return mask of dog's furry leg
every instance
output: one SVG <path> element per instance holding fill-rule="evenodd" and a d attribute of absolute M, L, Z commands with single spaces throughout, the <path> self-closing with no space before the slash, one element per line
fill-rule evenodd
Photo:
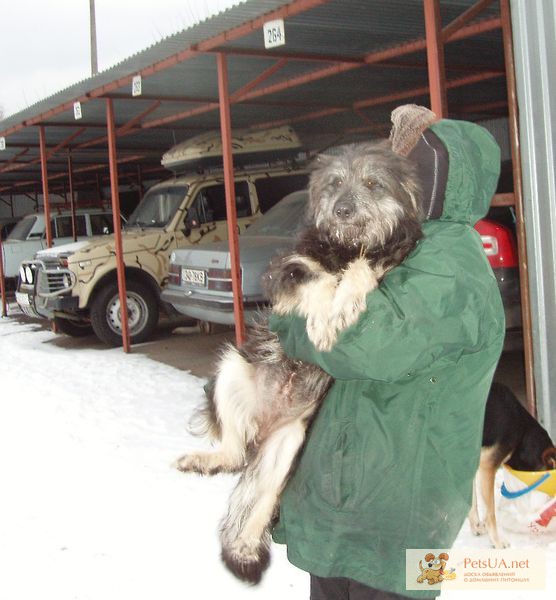
<path fill-rule="evenodd" d="M 486 532 L 485 524 L 481 520 L 478 512 L 477 493 L 476 489 L 478 482 L 476 476 L 473 482 L 472 495 L 472 505 L 468 517 L 470 523 L 470 527 L 473 534 L 477 536 L 484 535 Z"/>
<path fill-rule="evenodd" d="M 336 337 L 336 331 L 328 326 L 338 282 L 337 275 L 326 271 L 318 262 L 311 258 L 299 255 L 293 255 L 285 263 L 287 273 L 290 269 L 295 273 L 304 273 L 305 280 L 301 281 L 293 288 L 284 284 L 274 298 L 273 311 L 278 314 L 286 314 L 297 313 L 307 319 L 307 333 L 310 340 L 318 347 L 322 344 L 331 347 Z"/>
<path fill-rule="evenodd" d="M 495 490 L 495 477 L 497 469 L 503 461 L 504 456 L 500 454 L 500 448 L 495 447 L 482 450 L 479 468 L 479 473 L 482 497 L 485 504 L 485 528 L 494 547 L 498 549 L 506 548 L 510 545 L 500 537 L 497 526 L 495 508 L 495 500 L 494 496 Z"/>
<path fill-rule="evenodd" d="M 352 261 L 343 274 L 334 296 L 331 317 L 329 321 L 329 326 L 339 332 L 354 324 L 366 307 L 366 295 L 377 288 L 379 284 L 378 280 L 382 273 L 376 273 L 365 258 L 359 258 Z M 319 350 L 329 350 L 332 345 L 325 347 L 321 345 Z"/>
<path fill-rule="evenodd" d="M 298 418 L 271 433 L 257 453 L 256 460 L 248 465 L 231 497 L 229 511 L 221 526 L 222 558 L 226 565 L 237 577 L 252 583 L 258 583 L 269 562 L 270 530 L 270 523 L 293 462 L 304 440 L 306 428 L 302 419 Z"/>
<path fill-rule="evenodd" d="M 178 459 L 175 465 L 177 469 L 185 472 L 192 471 L 204 474 L 212 474 L 223 471 L 234 472 L 244 468 L 246 445 L 256 437 L 257 427 L 255 418 L 258 405 L 258 395 L 255 379 L 255 367 L 246 360 L 231 344 L 226 349 L 218 366 L 213 399 L 221 433 L 221 443 L 219 449 L 213 452 L 202 452 L 186 455 Z"/>

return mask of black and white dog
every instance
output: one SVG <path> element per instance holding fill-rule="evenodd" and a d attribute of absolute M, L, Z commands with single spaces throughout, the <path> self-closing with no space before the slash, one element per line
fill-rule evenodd
<path fill-rule="evenodd" d="M 320 156 L 310 180 L 307 225 L 293 252 L 273 261 L 267 274 L 267 291 L 275 313 L 282 315 L 295 313 L 306 318 L 308 337 L 319 351 L 331 350 L 340 331 L 354 324 L 366 307 L 366 295 L 377 287 L 384 274 L 403 261 L 421 237 L 421 192 L 414 164 L 404 156 L 394 153 L 389 142 L 343 146 L 338 154 Z M 280 496 L 306 434 L 307 429 L 331 383 L 331 377 L 318 367 L 289 359 L 282 351 L 277 336 L 269 331 L 264 316 L 240 349 L 228 345 L 221 356 L 204 413 L 207 430 L 220 439 L 220 447 L 214 452 L 187 454 L 176 463 L 178 470 L 205 474 L 242 471 L 221 528 L 222 559 L 236 576 L 249 582 L 258 583 L 269 561 L 270 527 Z"/>

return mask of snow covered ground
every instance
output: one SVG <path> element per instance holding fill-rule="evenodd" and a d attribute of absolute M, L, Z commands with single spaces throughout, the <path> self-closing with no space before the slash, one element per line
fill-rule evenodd
<path fill-rule="evenodd" d="M 63 349 L 52 342 L 58 337 L 33 325 L 10 319 L 0 319 L 0 599 L 7 600 L 112 600 L 277 599 L 308 600 L 308 576 L 287 563 L 283 547 L 274 546 L 272 564 L 260 587 L 248 587 L 235 580 L 220 564 L 217 529 L 235 479 L 227 475 L 205 478 L 183 475 L 169 467 L 175 457 L 204 442 L 189 436 L 185 428 L 191 411 L 201 401 L 203 380 L 138 354 L 125 355 L 120 349 Z M 507 536 L 515 547 L 543 545 L 547 549 L 549 578 L 547 592 L 488 593 L 488 600 L 548 599 L 556 589 L 556 540 L 515 534 Z M 488 540 L 471 536 L 466 523 L 456 545 L 488 548 Z M 465 592 L 443 593 L 442 598 L 464 598 Z M 476 600 L 487 599 L 487 592 L 472 593 Z"/>

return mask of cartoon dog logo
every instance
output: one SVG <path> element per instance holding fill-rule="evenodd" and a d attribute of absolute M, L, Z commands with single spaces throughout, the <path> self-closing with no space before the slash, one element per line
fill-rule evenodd
<path fill-rule="evenodd" d="M 424 568 L 421 561 L 419 561 L 419 567 L 421 571 L 421 575 L 417 579 L 418 584 L 427 581 L 430 586 L 431 585 L 442 582 L 446 578 L 445 575 L 446 562 L 449 558 L 448 553 L 443 553 L 439 554 L 438 559 L 433 553 L 428 553 L 425 557 L 426 566 Z"/>

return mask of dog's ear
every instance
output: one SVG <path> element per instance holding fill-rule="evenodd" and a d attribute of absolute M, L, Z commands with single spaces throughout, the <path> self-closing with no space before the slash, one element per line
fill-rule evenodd
<path fill-rule="evenodd" d="M 428 562 L 434 559 L 435 557 L 435 555 L 431 553 L 427 553 L 429 554 L 425 555 L 425 561 Z"/>
<path fill-rule="evenodd" d="M 447 560 L 449 559 L 449 555 L 446 553 L 442 553 L 439 555 L 439 559 L 442 560 Z"/>
<path fill-rule="evenodd" d="M 311 170 L 315 170 L 326 167 L 330 165 L 334 159 L 334 155 L 324 154 L 317 154 L 314 158 L 310 164 Z"/>
<path fill-rule="evenodd" d="M 544 450 L 542 457 L 542 461 L 546 468 L 550 470 L 556 469 L 556 447 L 552 447 Z"/>

